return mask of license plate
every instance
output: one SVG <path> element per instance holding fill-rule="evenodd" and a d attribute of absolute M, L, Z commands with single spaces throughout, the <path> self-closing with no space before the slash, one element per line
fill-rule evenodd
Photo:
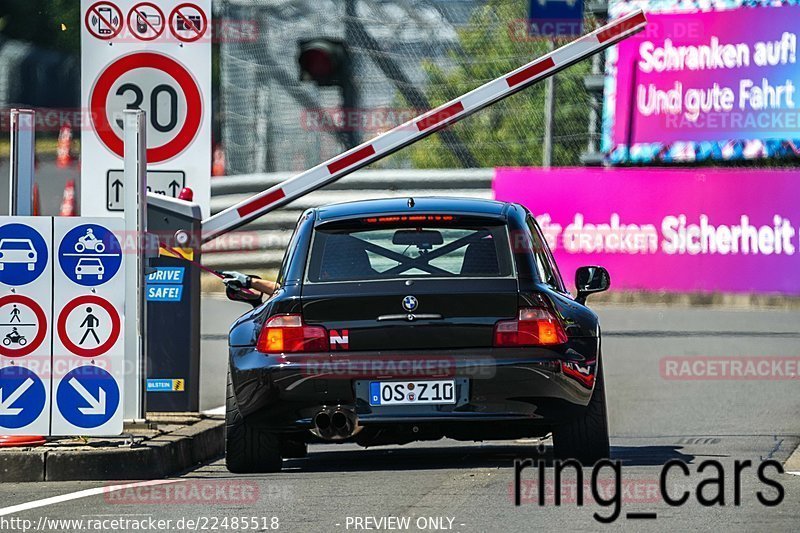
<path fill-rule="evenodd" d="M 437 380 L 433 381 L 370 382 L 370 405 L 376 406 L 383 405 L 422 404 L 456 404 L 455 380 Z"/>

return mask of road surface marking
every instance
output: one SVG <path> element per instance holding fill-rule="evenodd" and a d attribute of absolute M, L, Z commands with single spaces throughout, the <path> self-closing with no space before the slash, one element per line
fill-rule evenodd
<path fill-rule="evenodd" d="M 152 480 L 116 485 L 112 485 L 93 488 L 66 494 L 20 504 L 3 508 L 0 508 L 0 516 L 3 516 L 33 509 L 43 507 L 77 499 L 133 488 L 175 483 L 186 481 L 182 479 L 168 479 L 164 480 Z"/>

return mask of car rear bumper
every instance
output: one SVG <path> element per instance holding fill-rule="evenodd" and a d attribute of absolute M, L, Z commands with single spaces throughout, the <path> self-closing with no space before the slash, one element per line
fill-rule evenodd
<path fill-rule="evenodd" d="M 480 355 L 474 350 L 436 350 L 426 354 L 394 352 L 347 352 L 286 356 L 268 356 L 248 347 L 231 347 L 231 369 L 235 395 L 242 415 L 273 429 L 287 431 L 313 428 L 313 417 L 324 407 L 341 405 L 355 411 L 361 426 L 408 423 L 520 421 L 551 425 L 581 413 L 589 402 L 593 389 L 596 360 L 584 358 L 573 349 L 556 350 L 533 348 L 480 349 Z M 445 405 L 404 405 L 370 406 L 368 390 L 370 381 L 405 381 L 451 379 L 456 381 L 456 403 Z"/>

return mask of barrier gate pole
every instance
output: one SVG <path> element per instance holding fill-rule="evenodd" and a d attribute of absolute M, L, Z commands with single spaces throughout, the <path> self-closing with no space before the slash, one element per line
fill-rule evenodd
<path fill-rule="evenodd" d="M 11 134 L 9 198 L 9 215 L 33 216 L 33 202 L 35 129 L 35 111 L 27 109 L 12 109 L 10 113 L 11 119 Z"/>
<path fill-rule="evenodd" d="M 146 410 L 144 389 L 146 372 L 145 367 L 145 344 L 143 336 L 146 322 L 146 307 L 144 299 L 144 249 L 147 245 L 146 230 L 146 137 L 145 112 L 141 110 L 124 110 L 124 194 L 123 201 L 126 237 L 122 252 L 125 259 L 125 323 L 124 327 L 125 361 L 123 388 L 123 419 L 138 421 L 144 419 Z M 130 244 L 135 243 L 132 250 Z"/>
<path fill-rule="evenodd" d="M 471 91 L 441 106 L 407 122 L 329 160 L 214 215 L 202 221 L 202 241 L 206 242 L 233 230 L 273 210 L 422 139 L 468 116 L 540 81 L 644 29 L 647 22 L 643 10 L 637 10 L 594 31 Z"/>

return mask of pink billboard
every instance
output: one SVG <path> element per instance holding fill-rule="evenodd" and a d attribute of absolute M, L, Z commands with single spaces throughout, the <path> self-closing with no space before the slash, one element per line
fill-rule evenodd
<path fill-rule="evenodd" d="M 726 9 L 684 11 L 685 7 L 666 7 L 659 1 L 648 2 L 667 12 L 648 12 L 648 26 L 646 30 L 620 43 L 610 54 L 604 114 L 605 148 L 611 162 L 638 161 L 659 161 L 663 162 L 798 156 L 800 95 L 796 92 L 800 81 L 796 37 L 800 26 L 800 5 L 743 6 Z M 617 3 L 616 10 L 621 14 L 635 5 Z"/>
<path fill-rule="evenodd" d="M 630 168 L 497 168 L 493 184 L 494 195 L 498 200 L 522 203 L 535 215 L 555 255 L 563 276 L 571 288 L 576 267 L 594 264 L 605 266 L 610 272 L 613 290 L 800 294 L 800 170 Z"/>

